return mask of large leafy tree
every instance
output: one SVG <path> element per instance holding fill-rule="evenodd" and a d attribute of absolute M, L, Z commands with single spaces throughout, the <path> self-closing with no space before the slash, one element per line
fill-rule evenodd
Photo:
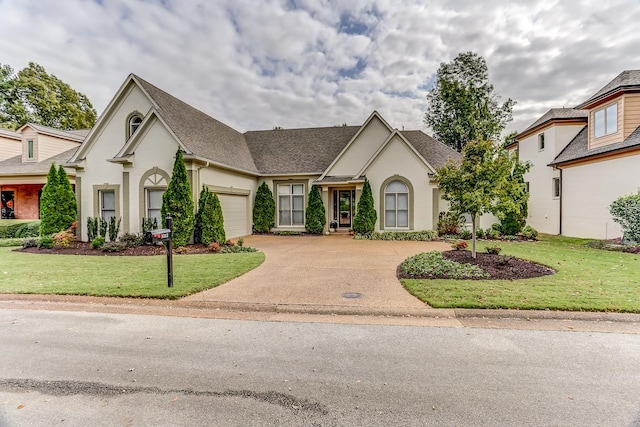
<path fill-rule="evenodd" d="M 87 96 L 76 91 L 69 85 L 53 75 L 48 74 L 43 67 L 30 61 L 29 65 L 16 74 L 10 66 L 0 64 L 0 127 L 11 129 L 15 129 L 27 122 L 44 125 L 63 130 L 91 128 L 95 123 L 97 114 Z"/>
<path fill-rule="evenodd" d="M 256 193 L 253 214 L 253 223 L 254 231 L 260 233 L 268 233 L 275 224 L 275 201 L 272 193 L 265 181 L 258 188 Z"/>
<path fill-rule="evenodd" d="M 375 224 L 377 220 L 377 214 L 374 207 L 374 202 L 370 184 L 366 178 L 364 183 L 362 193 L 358 202 L 356 212 L 353 223 L 353 228 L 354 232 L 362 234 L 371 234 L 375 229 Z"/>
<path fill-rule="evenodd" d="M 176 247 L 185 246 L 188 242 L 194 229 L 194 204 L 182 151 L 178 149 L 176 155 L 171 179 L 168 186 L 167 190 L 163 195 L 163 199 L 161 211 L 163 227 L 167 227 L 166 220 L 166 215 L 171 215 L 173 222 L 173 242 Z"/>
<path fill-rule="evenodd" d="M 498 140 L 507 123 L 512 120 L 512 109 L 515 102 L 508 98 L 503 104 L 494 92 L 493 85 L 489 82 L 487 65 L 484 58 L 472 52 L 460 53 L 451 63 L 441 63 L 437 73 L 435 85 L 427 96 L 428 106 L 424 121 L 433 131 L 435 138 L 458 151 L 462 150 L 466 143 L 473 140 Z"/>
<path fill-rule="evenodd" d="M 321 234 L 326 223 L 326 213 L 318 186 L 314 185 L 311 189 L 309 196 L 307 209 L 305 215 L 305 227 L 308 232 L 314 234 Z"/>
<path fill-rule="evenodd" d="M 513 170 L 528 170 L 528 165 L 519 163 L 516 157 L 509 154 L 490 140 L 469 141 L 462 150 L 462 158 L 458 163 L 450 159 L 445 166 L 437 170 L 434 177 L 444 194 L 443 198 L 449 202 L 451 211 L 470 214 L 472 221 L 472 255 L 476 258 L 476 238 L 477 220 L 480 215 L 490 212 L 496 214 L 501 210 L 508 209 L 518 215 L 522 213 L 523 205 L 516 200 L 510 200 L 511 195 L 524 193 L 524 182 L 514 177 Z"/>

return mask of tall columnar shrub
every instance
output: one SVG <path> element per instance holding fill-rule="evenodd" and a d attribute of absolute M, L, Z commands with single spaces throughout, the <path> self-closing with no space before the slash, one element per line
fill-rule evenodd
<path fill-rule="evenodd" d="M 373 197 L 369 181 L 365 179 L 365 181 L 361 195 L 357 205 L 357 208 L 353 223 L 353 231 L 360 234 L 370 234 L 375 230 L 375 226 L 377 219 L 377 214 L 375 210 Z"/>
<path fill-rule="evenodd" d="M 109 239 L 111 242 L 115 242 L 119 233 L 121 221 L 121 218 L 116 219 L 116 217 L 110 217 L 109 220 L 109 229 L 108 233 L 109 235 Z"/>
<path fill-rule="evenodd" d="M 621 197 L 612 202 L 609 208 L 614 221 L 620 225 L 624 234 L 624 237 L 634 243 L 640 244 L 640 190 L 637 191 L 639 193 Z"/>
<path fill-rule="evenodd" d="M 173 222 L 173 242 L 176 247 L 185 246 L 188 242 L 194 229 L 194 204 L 185 164 L 183 158 L 182 150 L 178 149 L 176 155 L 171 179 L 168 186 L 167 190 L 163 195 L 163 199 L 161 211 L 163 227 L 167 227 L 166 220 L 166 215 L 171 215 Z"/>
<path fill-rule="evenodd" d="M 44 236 L 53 234 L 65 229 L 61 224 L 58 206 L 59 180 L 59 176 L 53 163 L 50 167 L 47 177 L 47 181 L 42 191 L 40 202 L 40 216 L 41 220 L 40 227 L 40 235 Z"/>
<path fill-rule="evenodd" d="M 58 210 L 60 217 L 60 225 L 64 230 L 68 229 L 77 218 L 77 203 L 75 194 L 66 172 L 61 164 L 58 169 L 58 189 L 57 187 L 58 195 L 57 194 L 58 202 Z"/>
<path fill-rule="evenodd" d="M 314 234 L 322 234 L 324 226 L 326 222 L 326 213 L 318 186 L 313 185 L 308 200 L 308 206 L 305 215 L 305 227 L 307 232 Z"/>
<path fill-rule="evenodd" d="M 98 229 L 99 223 L 98 218 L 91 217 L 87 217 L 87 229 L 88 241 L 90 242 L 94 240 L 99 235 L 98 233 Z"/>
<path fill-rule="evenodd" d="M 224 227 L 224 221 L 223 214 L 220 202 L 218 196 L 214 192 L 209 196 L 211 208 L 207 207 L 207 211 L 210 209 L 212 214 L 211 240 L 223 244 L 226 242 L 226 237 Z"/>
<path fill-rule="evenodd" d="M 275 201 L 272 193 L 265 181 L 259 187 L 256 193 L 253 214 L 253 219 L 254 231 L 260 233 L 268 233 L 275 225 Z"/>
<path fill-rule="evenodd" d="M 194 232 L 194 243 L 202 243 L 202 233 L 203 221 L 202 214 L 205 207 L 205 203 L 209 192 L 207 188 L 203 184 L 203 186 L 199 195 L 198 204 L 198 208 L 195 215 Z"/>

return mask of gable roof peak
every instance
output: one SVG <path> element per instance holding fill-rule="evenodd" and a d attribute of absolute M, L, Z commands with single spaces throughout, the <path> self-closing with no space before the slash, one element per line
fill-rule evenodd
<path fill-rule="evenodd" d="M 631 90 L 640 91 L 640 70 L 624 70 L 597 92 L 588 99 L 574 108 L 584 108 L 604 99 L 613 94 L 619 91 Z"/>

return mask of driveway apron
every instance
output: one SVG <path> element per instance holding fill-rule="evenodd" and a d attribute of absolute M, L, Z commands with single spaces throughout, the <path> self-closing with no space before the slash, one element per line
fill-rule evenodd
<path fill-rule="evenodd" d="M 450 249 L 450 245 L 442 242 L 378 241 L 354 240 L 349 235 L 309 236 L 258 236 L 247 236 L 244 240 L 244 245 L 254 247 L 264 252 L 266 259 L 262 265 L 246 274 L 216 288 L 186 297 L 185 301 L 197 301 L 231 303 L 290 305 L 346 306 L 388 308 L 425 308 L 425 304 L 408 293 L 396 278 L 396 268 L 406 257 L 425 251 Z"/>

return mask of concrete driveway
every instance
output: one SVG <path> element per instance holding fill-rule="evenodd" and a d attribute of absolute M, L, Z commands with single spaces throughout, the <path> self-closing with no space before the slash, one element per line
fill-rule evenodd
<path fill-rule="evenodd" d="M 265 253 L 266 259 L 261 266 L 240 277 L 216 288 L 187 297 L 182 301 L 194 303 L 220 303 L 239 306 L 252 304 L 351 307 L 375 309 L 424 309 L 425 305 L 406 291 L 396 278 L 396 268 L 406 257 L 425 251 L 450 249 L 450 245 L 442 242 L 386 241 L 368 241 L 354 240 L 348 235 L 315 236 L 249 236 L 244 239 L 245 245 L 257 248 Z"/>

